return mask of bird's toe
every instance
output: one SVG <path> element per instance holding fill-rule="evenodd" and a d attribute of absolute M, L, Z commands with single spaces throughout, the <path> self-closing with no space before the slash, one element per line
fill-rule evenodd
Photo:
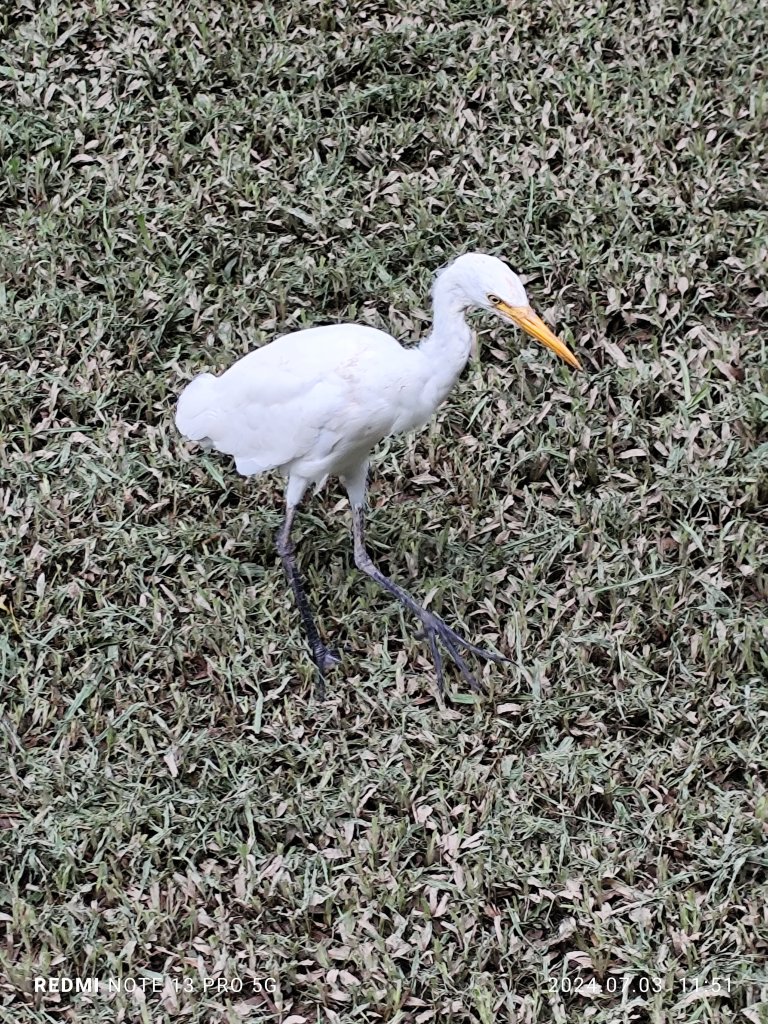
<path fill-rule="evenodd" d="M 329 649 L 326 648 L 322 654 L 320 667 L 323 672 L 328 671 L 341 662 L 341 658 L 338 651 Z"/>
<path fill-rule="evenodd" d="M 322 674 L 319 670 L 316 674 L 314 693 L 315 700 L 319 703 L 323 703 L 326 699 L 327 694 L 326 693 L 325 681 Z"/>
<path fill-rule="evenodd" d="M 483 696 L 487 696 L 489 692 L 487 687 L 484 683 L 480 682 L 471 673 L 467 679 L 468 684 L 473 692 Z"/>

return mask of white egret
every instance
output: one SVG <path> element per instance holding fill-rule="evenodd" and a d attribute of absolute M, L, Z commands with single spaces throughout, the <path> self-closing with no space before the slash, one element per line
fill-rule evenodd
<path fill-rule="evenodd" d="M 385 575 L 372 562 L 364 542 L 364 507 L 369 456 L 375 445 L 388 435 L 418 428 L 427 421 L 450 392 L 469 357 L 473 338 L 464 313 L 478 307 L 517 325 L 578 370 L 579 360 L 531 309 L 522 281 L 500 258 L 468 252 L 437 273 L 433 288 L 433 327 L 416 347 L 403 348 L 394 337 L 366 325 L 340 324 L 310 328 L 285 335 L 239 359 L 218 377 L 204 372 L 193 379 L 179 396 L 176 425 L 187 438 L 234 457 L 238 473 L 248 477 L 276 468 L 287 478 L 285 519 L 277 536 L 277 548 L 296 600 L 317 672 L 319 692 L 324 692 L 324 673 L 339 660 L 320 638 L 295 560 L 291 529 L 296 509 L 309 485 L 322 486 L 329 476 L 339 477 L 348 494 L 352 509 L 355 564 L 420 620 L 433 657 L 439 691 L 444 691 L 442 661 L 436 640 L 440 640 L 470 688 L 482 690 L 459 652 L 460 648 L 494 662 L 509 660 L 467 641 Z"/>

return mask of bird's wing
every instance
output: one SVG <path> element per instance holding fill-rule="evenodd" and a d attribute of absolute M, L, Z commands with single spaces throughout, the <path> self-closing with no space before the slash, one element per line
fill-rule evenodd
<path fill-rule="evenodd" d="M 385 397 L 387 372 L 406 352 L 387 333 L 356 325 L 334 325 L 292 333 L 246 355 L 217 378 L 205 373 L 192 381 L 179 398 L 176 421 L 181 432 L 194 440 L 208 439 L 218 451 L 235 456 L 238 470 L 246 476 L 302 460 L 309 476 L 322 471 L 325 461 L 346 447 L 374 444 L 389 432 L 397 416 L 392 401 Z"/>
<path fill-rule="evenodd" d="M 215 429 L 218 400 L 217 389 L 218 379 L 210 373 L 201 373 L 192 379 L 180 395 L 177 405 L 175 421 L 179 432 L 191 440 L 203 442 L 210 440 L 211 429 Z"/>

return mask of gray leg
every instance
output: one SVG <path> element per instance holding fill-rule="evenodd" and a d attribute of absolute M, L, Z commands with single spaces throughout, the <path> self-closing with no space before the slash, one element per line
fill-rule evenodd
<path fill-rule="evenodd" d="M 477 692 L 486 692 L 484 686 L 476 681 L 457 649 L 461 647 L 482 658 L 499 663 L 508 662 L 506 658 L 470 643 L 449 627 L 440 617 L 424 608 L 407 592 L 382 573 L 373 563 L 365 548 L 364 535 L 364 514 L 362 506 L 353 506 L 354 557 L 357 567 L 393 595 L 406 608 L 420 619 L 434 661 L 439 692 L 444 693 L 444 682 L 441 657 L 437 645 L 438 638 L 444 645 L 450 657 L 471 689 Z"/>
<path fill-rule="evenodd" d="M 320 638 L 295 559 L 295 553 L 290 534 L 296 507 L 288 506 L 285 519 L 276 539 L 276 545 L 281 558 L 286 576 L 291 586 L 301 618 L 305 634 L 309 643 L 317 671 L 316 696 L 322 701 L 325 697 L 324 679 L 326 671 L 340 661 L 325 645 Z"/>

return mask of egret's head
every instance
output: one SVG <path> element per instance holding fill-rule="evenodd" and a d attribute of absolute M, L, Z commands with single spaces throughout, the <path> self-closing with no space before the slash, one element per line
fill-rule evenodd
<path fill-rule="evenodd" d="M 480 253 L 468 253 L 459 257 L 439 274 L 438 281 L 449 287 L 452 293 L 464 302 L 464 308 L 479 308 L 493 312 L 505 321 L 514 323 L 577 370 L 582 368 L 577 358 L 532 309 L 522 282 L 506 263 L 494 256 Z"/>

